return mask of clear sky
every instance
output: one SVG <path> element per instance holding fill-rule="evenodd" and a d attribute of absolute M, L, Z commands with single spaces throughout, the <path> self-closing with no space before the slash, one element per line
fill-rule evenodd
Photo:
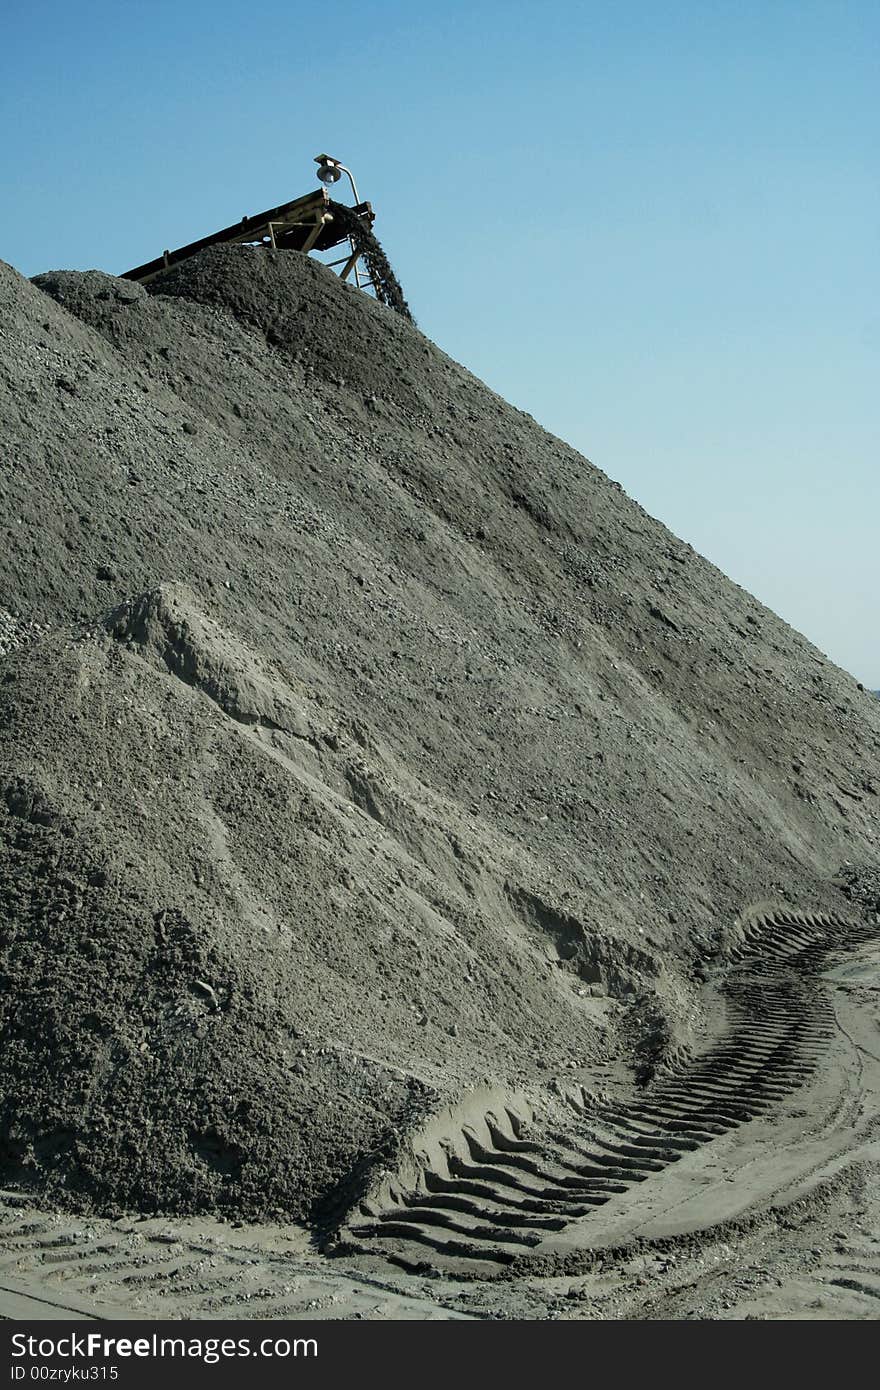
<path fill-rule="evenodd" d="M 369 0 L 107 3 L 4 0 L 0 9 L 0 255 L 27 274 L 61 267 L 121 270 L 315 186 L 312 157 L 325 149 L 351 166 L 422 329 L 459 361 L 619 480 L 630 494 L 872 688 L 880 687 L 878 418 L 880 346 L 880 5 L 874 0 L 612 0 L 605 3 Z"/>

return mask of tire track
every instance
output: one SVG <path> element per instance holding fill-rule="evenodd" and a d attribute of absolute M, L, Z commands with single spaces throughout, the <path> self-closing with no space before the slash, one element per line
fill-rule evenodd
<path fill-rule="evenodd" d="M 601 1207 L 725 1134 L 771 1110 L 811 1077 L 837 1027 L 830 996 L 818 977 L 830 952 L 857 947 L 880 936 L 879 928 L 826 916 L 791 913 L 768 914 L 751 922 L 728 957 L 723 987 L 731 1022 L 728 1035 L 701 1055 L 682 1058 L 631 1102 L 605 1101 L 580 1088 L 566 1097 L 574 1114 L 571 1126 L 528 1129 L 512 1109 L 486 1115 L 482 1126 L 465 1125 L 443 1148 L 443 1160 L 426 1163 L 414 1184 L 389 1188 L 384 1199 L 363 1201 L 340 1230 L 340 1246 L 344 1251 L 380 1255 L 408 1268 L 510 1265 L 576 1219 L 601 1220 Z"/>
<path fill-rule="evenodd" d="M 571 1121 L 530 1125 L 497 1097 L 480 1102 L 445 1149 L 435 1145 L 435 1160 L 390 1184 L 388 1200 L 368 1202 L 350 1215 L 340 1234 L 338 1251 L 381 1256 L 389 1279 L 394 1267 L 491 1274 L 536 1252 L 575 1222 L 593 1223 L 601 1233 L 605 1204 L 626 1202 L 640 1189 L 646 1196 L 666 1171 L 775 1106 L 811 1077 L 839 1026 L 819 974 L 829 954 L 880 938 L 879 929 L 792 914 L 765 919 L 762 929 L 752 926 L 729 957 L 723 983 L 730 1019 L 729 1032 L 701 1055 L 680 1054 L 653 1083 L 628 1101 L 606 1100 L 578 1087 L 566 1096 Z M 0 1210 L 0 1284 L 8 1297 L 106 1311 L 107 1316 L 211 1317 L 350 1316 L 397 1316 L 397 1299 L 358 1262 L 347 1272 L 281 1247 L 273 1254 L 258 1234 L 232 1249 L 219 1228 L 211 1238 L 197 1238 L 183 1228 L 36 1213 L 25 1195 L 5 1194 Z M 871 1261 L 842 1259 L 828 1274 L 843 1290 L 871 1284 Z M 409 1316 L 433 1315 L 424 1302 L 412 1301 Z"/>

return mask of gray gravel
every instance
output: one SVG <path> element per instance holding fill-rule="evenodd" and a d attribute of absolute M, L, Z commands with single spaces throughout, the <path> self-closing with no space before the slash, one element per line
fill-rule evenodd
<path fill-rule="evenodd" d="M 300 255 L 216 247 L 143 289 L 98 273 L 53 272 L 31 283 L 0 264 L 0 607 L 16 617 L 0 624 L 0 1180 L 45 1190 L 60 1204 L 321 1217 L 395 1148 L 419 1114 L 485 1080 L 541 1094 L 555 1075 L 591 1077 L 599 1061 L 644 1066 L 646 1035 L 662 1050 L 692 1041 L 703 1023 L 695 971 L 748 903 L 771 900 L 827 911 L 844 901 L 830 879 L 842 861 L 877 862 L 880 705 L 814 648 L 645 513 L 596 468 L 469 375 L 404 320 Z"/>

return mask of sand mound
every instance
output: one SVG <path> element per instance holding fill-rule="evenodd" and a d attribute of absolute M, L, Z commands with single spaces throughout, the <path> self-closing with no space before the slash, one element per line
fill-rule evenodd
<path fill-rule="evenodd" d="M 168 272 L 149 293 L 101 274 L 52 273 L 31 284 L 0 264 L 0 606 L 11 616 L 0 630 L 0 1038 L 0 1177 L 51 1189 L 59 1201 L 178 1210 L 321 1213 L 428 1112 L 483 1084 L 539 1094 L 554 1075 L 588 1078 L 596 1059 L 675 1045 L 700 1023 L 691 983 L 698 961 L 749 902 L 772 899 L 818 910 L 839 904 L 829 878 L 846 857 L 871 862 L 876 847 L 880 706 L 807 643 L 638 508 L 598 470 L 461 370 L 405 321 L 297 254 L 220 247 Z"/>

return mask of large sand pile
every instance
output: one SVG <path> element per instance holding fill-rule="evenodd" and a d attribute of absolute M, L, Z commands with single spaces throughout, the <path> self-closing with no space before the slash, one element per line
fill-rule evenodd
<path fill-rule="evenodd" d="M 70 1204 L 313 1216 L 328 1208 L 424 1111 L 484 1082 L 539 1092 L 555 1074 L 588 1077 L 597 1060 L 622 1054 L 638 1064 L 700 1026 L 691 986 L 701 958 L 747 904 L 770 898 L 814 911 L 838 905 L 831 877 L 843 860 L 877 861 L 880 705 L 804 640 L 646 514 L 598 470 L 450 361 L 408 323 L 298 254 L 214 248 L 144 289 L 101 274 L 51 273 L 31 283 L 0 263 L 0 1182 L 31 1184 Z"/>

